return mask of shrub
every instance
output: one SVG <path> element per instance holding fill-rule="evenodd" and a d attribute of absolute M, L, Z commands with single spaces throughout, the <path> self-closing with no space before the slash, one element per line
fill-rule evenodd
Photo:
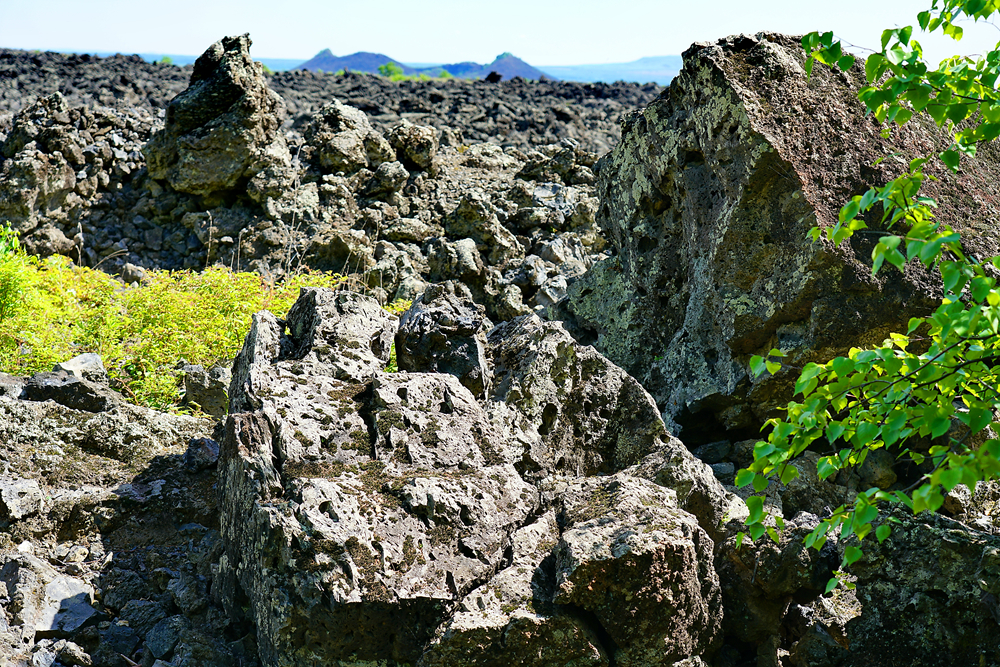
<path fill-rule="evenodd" d="M 19 244 L 17 234 L 8 225 L 0 226 L 0 321 L 12 316 L 22 298 L 26 279 L 26 256 Z"/>
<path fill-rule="evenodd" d="M 179 360 L 208 366 L 233 357 L 241 347 L 253 313 L 266 308 L 283 316 L 297 297 L 300 286 L 336 287 L 341 282 L 339 275 L 307 272 L 276 286 L 261 279 L 257 274 L 232 272 L 215 266 L 200 273 L 151 271 L 146 285 L 125 289 L 115 279 L 99 271 L 73 266 L 67 258 L 52 257 L 42 261 L 24 254 L 20 301 L 10 316 L 0 319 L 0 371 L 20 375 L 50 370 L 54 364 L 86 351 L 101 354 L 114 387 L 135 403 L 159 409 L 176 409 L 180 397 L 176 367 Z"/>

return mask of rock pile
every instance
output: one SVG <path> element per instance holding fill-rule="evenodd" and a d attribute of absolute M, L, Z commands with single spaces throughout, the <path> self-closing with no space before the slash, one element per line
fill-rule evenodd
<path fill-rule="evenodd" d="M 502 320 L 552 305 L 564 296 L 569 283 L 598 259 L 605 243 L 596 230 L 592 166 L 598 157 L 572 140 L 526 152 L 490 144 L 442 147 L 438 129 L 401 120 L 383 135 L 360 110 L 335 101 L 320 108 L 298 134 L 282 134 L 283 105 L 249 55 L 250 40 L 245 36 L 216 43 L 197 61 L 189 87 L 167 106 L 165 123 L 150 115 L 69 107 L 58 92 L 17 113 L 0 147 L 0 216 L 15 225 L 28 249 L 40 255 L 65 254 L 82 263 L 141 279 L 141 268 L 196 268 L 213 262 L 277 277 L 306 265 L 352 275 L 384 301 L 414 298 L 430 281 L 463 280 L 494 319 Z"/>

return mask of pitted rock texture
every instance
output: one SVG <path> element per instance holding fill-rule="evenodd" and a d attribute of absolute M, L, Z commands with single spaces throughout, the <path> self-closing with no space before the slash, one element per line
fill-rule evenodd
<path fill-rule="evenodd" d="M 614 664 L 623 666 L 666 665 L 694 656 L 713 653 L 720 638 L 721 594 L 717 576 L 711 564 L 713 543 L 691 515 L 678 509 L 675 491 L 620 473 L 610 477 L 594 477 L 575 482 L 562 492 L 562 535 L 554 553 L 556 573 L 556 603 L 573 605 L 594 614 L 614 643 Z"/>
<path fill-rule="evenodd" d="M 220 562 L 220 595 L 229 613 L 253 623 L 264 665 L 305 665 L 320 662 L 442 665 L 464 653 L 464 664 L 486 665 L 544 655 L 547 664 L 671 664 L 681 658 L 711 654 L 717 646 L 717 583 L 712 570 L 712 541 L 697 519 L 680 508 L 675 491 L 621 472 L 613 483 L 624 489 L 613 526 L 587 503 L 605 490 L 608 478 L 573 479 L 603 471 L 612 472 L 662 445 L 665 430 L 653 403 L 641 387 L 589 348 L 583 348 L 558 327 L 528 318 L 511 324 L 509 346 L 529 348 L 527 357 L 504 368 L 505 395 L 476 397 L 447 371 L 385 373 L 369 364 L 348 375 L 337 365 L 363 341 L 381 341 L 390 319 L 368 296 L 306 288 L 283 322 L 266 312 L 257 314 L 234 367 L 230 413 L 219 459 L 222 534 L 226 547 Z M 566 414 L 552 441 L 540 440 L 533 455 L 547 461 L 549 478 L 541 487 L 537 467 L 525 466 L 523 443 L 510 437 L 508 418 L 535 434 L 545 419 L 529 398 L 551 390 L 546 403 L 562 414 L 577 394 L 610 406 L 609 416 L 589 426 Z M 556 465 L 546 447 L 575 453 L 587 466 Z M 660 619 L 638 626 L 625 611 L 634 600 L 642 600 L 643 614 Z M 450 308 L 462 305 L 444 286 L 436 292 Z M 602 603 L 584 593 L 588 586 L 603 586 Z M 424 312 L 419 301 L 403 319 Z M 563 365 L 548 363 L 559 347 Z M 488 371 L 492 351 L 480 360 Z M 490 346 L 502 345 L 494 329 Z"/>
<path fill-rule="evenodd" d="M 494 321 L 549 308 L 565 296 L 569 284 L 600 259 L 606 243 L 596 228 L 592 167 L 597 155 L 585 147 L 587 134 L 561 137 L 558 144 L 519 149 L 512 145 L 458 143 L 451 130 L 405 117 L 381 126 L 360 109 L 329 99 L 293 129 L 279 128 L 283 105 L 248 56 L 249 39 L 231 36 L 212 46 L 192 71 L 192 81 L 165 112 L 166 124 L 154 115 L 70 106 L 57 93 L 25 107 L 14 118 L 0 118 L 0 214 L 11 221 L 28 250 L 39 255 L 62 254 L 81 264 L 119 273 L 124 283 L 142 282 L 146 268 L 200 268 L 213 264 L 257 272 L 271 280 L 308 268 L 339 272 L 382 302 L 414 299 L 430 281 L 462 279 Z"/>
<path fill-rule="evenodd" d="M 506 424 L 511 440 L 525 446 L 520 463 L 523 474 L 543 476 L 554 473 L 577 475 L 608 474 L 634 464 L 656 449 L 666 433 L 653 402 L 638 383 L 589 346 L 580 345 L 557 323 L 543 321 L 533 315 L 526 315 L 497 326 L 489 333 L 490 353 L 495 373 L 490 406 L 498 422 Z"/>
<path fill-rule="evenodd" d="M 223 193 L 236 187 L 262 170 L 267 160 L 288 162 L 290 156 L 278 131 L 284 116 L 283 100 L 268 87 L 260 64 L 253 61 L 249 54 L 251 41 L 248 34 L 238 37 L 228 37 L 212 45 L 195 63 L 189 87 L 168 104 L 164 129 L 152 137 L 144 150 L 151 178 L 167 181 L 176 191 L 202 196 Z"/>
<path fill-rule="evenodd" d="M 941 135 L 932 127 L 912 122 L 883 140 L 878 124 L 857 99 L 857 88 L 865 82 L 860 63 L 845 74 L 818 67 L 808 83 L 802 68 L 804 56 L 797 40 L 779 34 L 729 37 L 714 44 L 696 44 L 685 53 L 685 68 L 658 100 L 625 119 L 622 142 L 598 163 L 599 223 L 618 252 L 570 287 L 571 310 L 596 336 L 598 349 L 635 376 L 653 394 L 671 429 L 692 444 L 726 429 L 751 437 L 772 410 L 790 397 L 791 371 L 753 382 L 748 375 L 748 358 L 776 347 L 786 352 L 791 366 L 827 359 L 852 347 L 880 341 L 914 315 L 933 307 L 940 292 L 938 284 L 921 268 L 908 265 L 905 276 L 887 269 L 872 277 L 870 255 L 876 236 L 861 233 L 840 247 L 806 239 L 809 228 L 834 225 L 841 205 L 853 195 L 896 176 L 901 167 L 892 159 L 868 166 L 901 146 L 920 154 L 934 149 Z M 989 257 L 999 246 L 992 224 L 1000 209 L 991 192 L 1000 168 L 991 148 L 958 176 L 933 172 L 942 179 L 924 190 L 939 201 L 936 217 L 964 232 L 970 251 Z M 868 227 L 880 228 L 874 217 Z"/>

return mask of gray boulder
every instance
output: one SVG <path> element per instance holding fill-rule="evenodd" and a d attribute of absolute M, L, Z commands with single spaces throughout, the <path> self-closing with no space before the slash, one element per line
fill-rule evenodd
<path fill-rule="evenodd" d="M 287 318 L 288 335 L 269 313 L 258 314 L 235 365 L 231 408 L 219 462 L 224 552 L 220 565 L 221 595 L 232 612 L 239 613 L 241 594 L 249 597 L 248 615 L 256 623 L 261 657 L 268 665 L 306 665 L 337 660 L 414 662 L 452 605 L 500 567 L 511 536 L 537 508 L 538 496 L 505 461 L 503 442 L 470 392 L 451 375 L 382 374 L 395 321 L 365 298 L 322 290 L 305 290 Z M 355 357 L 345 367 L 344 355 Z"/>
<path fill-rule="evenodd" d="M 404 122 L 390 130 L 386 138 L 396 152 L 397 158 L 410 170 L 429 170 L 433 168 L 434 161 L 439 145 L 437 134 L 434 128 L 414 125 L 405 120 Z"/>
<path fill-rule="evenodd" d="M 380 164 L 395 160 L 395 153 L 384 137 L 373 128 L 364 112 L 335 100 L 321 108 L 302 132 L 307 145 L 304 156 L 325 173 L 342 172 L 352 174 L 364 168 L 377 169 Z"/>
<path fill-rule="evenodd" d="M 186 365 L 182 367 L 185 404 L 199 409 L 206 414 L 218 417 L 224 416 L 228 408 L 228 389 L 232 379 L 231 362 L 225 361 L 214 364 L 208 371 L 202 365 Z"/>
<path fill-rule="evenodd" d="M 15 478 L 3 476 L 0 480 L 0 519 L 16 521 L 40 512 L 44 509 L 44 495 L 37 481 L 33 479 Z"/>
<path fill-rule="evenodd" d="M 494 369 L 494 382 L 488 407 L 496 423 L 503 425 L 512 443 L 521 450 L 517 467 L 528 477 L 559 473 L 579 476 L 611 473 L 637 463 L 660 446 L 666 432 L 655 405 L 640 385 L 591 347 L 580 345 L 557 323 L 543 322 L 535 315 L 526 315 L 498 325 L 488 334 L 489 356 Z"/>
<path fill-rule="evenodd" d="M 517 531 L 512 538 L 512 556 L 510 564 L 464 598 L 453 616 L 440 630 L 417 664 L 421 667 L 450 667 L 457 664 L 496 667 L 519 664 L 541 667 L 571 666 L 576 667 L 609 665 L 608 654 L 595 630 L 577 615 L 554 604 L 555 574 L 551 567 L 553 549 L 558 544 L 560 532 L 554 511 L 549 511 L 535 522 Z"/>
<path fill-rule="evenodd" d="M 491 372 L 486 359 L 486 332 L 493 327 L 485 315 L 485 308 L 473 302 L 468 289 L 451 281 L 429 286 L 402 316 L 395 340 L 398 366 L 401 371 L 447 373 L 453 375 L 478 398 L 483 398 L 490 388 Z"/>
<path fill-rule="evenodd" d="M 85 353 L 63 362 L 56 364 L 53 368 L 53 372 L 63 371 L 71 375 L 99 384 L 108 384 L 109 380 L 107 372 L 99 355 L 92 353 Z"/>
<path fill-rule="evenodd" d="M 454 211 L 445 218 L 444 224 L 447 234 L 453 238 L 469 238 L 475 241 L 478 248 L 492 265 L 501 265 L 524 256 L 524 249 L 515 236 L 501 224 L 494 207 L 487 197 L 474 191 L 464 196 Z"/>
<path fill-rule="evenodd" d="M 988 664 L 1000 662 L 1000 648 L 996 640 L 1000 615 L 1000 538 L 969 529 L 961 524 L 938 515 L 927 513 L 915 516 L 904 510 L 898 510 L 892 515 L 901 522 L 893 524 L 891 536 L 883 544 L 866 538 L 863 548 L 866 556 L 852 566 L 851 572 L 857 576 L 856 592 L 861 614 L 847 623 L 848 650 L 840 652 L 840 664 L 851 667 L 876 663 L 918 663 L 932 667 L 960 664 Z"/>
<path fill-rule="evenodd" d="M 109 411 L 122 402 L 121 395 L 113 391 L 105 384 L 98 384 L 64 371 L 48 373 L 38 373 L 28 379 L 24 386 L 24 397 L 31 401 L 52 401 L 72 409 L 96 413 Z"/>
<path fill-rule="evenodd" d="M 268 162 L 287 162 L 291 159 L 279 130 L 284 114 L 284 104 L 280 97 L 269 89 L 260 64 L 252 60 L 249 52 L 251 41 L 248 35 L 224 38 L 210 47 L 195 63 L 189 87 L 171 101 L 167 108 L 166 127 L 152 137 L 144 150 L 150 177 L 167 181 L 176 191 L 199 195 L 205 195 L 232 190 L 264 169 Z"/>
<path fill-rule="evenodd" d="M 721 636 L 721 586 L 712 564 L 713 542 L 692 517 L 678 508 L 675 492 L 620 472 L 612 477 L 596 477 L 577 481 L 562 492 L 564 528 L 555 551 L 556 603 L 571 604 L 594 614 L 615 645 L 614 665 L 667 665 L 694 656 L 711 655 L 718 647 Z"/>

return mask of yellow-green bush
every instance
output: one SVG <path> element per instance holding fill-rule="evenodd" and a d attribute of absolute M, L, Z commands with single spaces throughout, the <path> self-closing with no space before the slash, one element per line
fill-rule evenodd
<path fill-rule="evenodd" d="M 235 273 L 223 268 L 210 268 L 201 273 L 150 271 L 147 284 L 127 288 L 100 271 L 73 266 L 67 258 L 52 257 L 42 261 L 17 252 L 19 301 L 7 316 L 0 315 L 0 371 L 23 376 L 52 369 L 53 364 L 87 351 L 101 354 L 115 388 L 136 403 L 160 409 L 175 407 L 179 398 L 176 365 L 180 359 L 207 366 L 238 353 L 253 313 L 265 308 L 283 316 L 297 297 L 300 286 L 336 286 L 342 279 L 334 274 L 307 273 L 275 286 L 252 273 Z M 0 254 L 0 291 L 5 268 L 15 262 Z"/>

